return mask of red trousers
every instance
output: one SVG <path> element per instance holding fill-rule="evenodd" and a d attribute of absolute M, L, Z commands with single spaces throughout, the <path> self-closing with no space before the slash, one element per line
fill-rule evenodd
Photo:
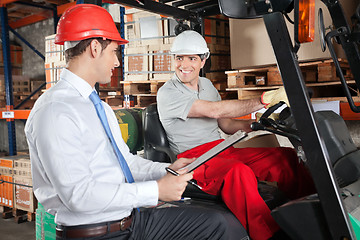
<path fill-rule="evenodd" d="M 273 182 L 277 182 L 279 189 L 283 191 L 289 198 L 295 198 L 307 195 L 316 192 L 311 178 L 306 168 L 299 162 L 295 152 L 292 148 L 235 148 L 231 147 L 198 168 L 194 171 L 194 178 L 206 193 L 214 195 L 221 195 L 224 202 L 247 230 L 252 240 L 258 240 L 269 239 L 279 228 L 277 224 L 270 214 L 270 210 L 259 194 L 257 187 L 257 180 Z M 187 158 L 198 157 L 219 143 L 224 140 L 219 140 L 204 144 L 184 152 L 176 156 L 179 158 L 183 157 Z"/>

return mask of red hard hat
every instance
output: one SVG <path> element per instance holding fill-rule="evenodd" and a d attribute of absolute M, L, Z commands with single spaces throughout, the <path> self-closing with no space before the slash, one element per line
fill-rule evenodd
<path fill-rule="evenodd" d="M 110 14 L 103 8 L 99 6 L 91 4 L 77 4 L 67 9 L 63 14 L 58 23 L 57 28 L 57 33 L 55 37 L 55 43 L 58 44 L 63 45 L 65 41 L 78 41 L 90 38 L 97 37 L 105 38 L 111 40 L 118 42 L 118 44 L 125 44 L 129 41 L 122 39 L 120 35 L 112 18 Z"/>

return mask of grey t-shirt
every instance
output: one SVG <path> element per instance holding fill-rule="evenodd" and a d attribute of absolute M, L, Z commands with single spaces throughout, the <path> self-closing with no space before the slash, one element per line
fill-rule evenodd
<path fill-rule="evenodd" d="M 220 135 L 217 120 L 210 118 L 187 118 L 188 114 L 194 101 L 198 99 L 210 101 L 220 101 L 221 98 L 217 90 L 207 78 L 199 77 L 199 92 L 189 88 L 180 81 L 174 73 L 172 78 L 163 85 L 159 90 L 157 94 L 157 103 L 160 119 L 165 130 L 172 150 L 177 154 L 202 144 L 220 139 Z"/>

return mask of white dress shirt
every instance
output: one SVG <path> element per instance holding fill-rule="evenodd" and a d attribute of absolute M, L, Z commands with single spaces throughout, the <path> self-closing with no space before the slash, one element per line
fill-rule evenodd
<path fill-rule="evenodd" d="M 156 205 L 158 200 L 158 186 L 155 180 L 167 174 L 164 168 L 170 164 L 152 162 L 130 153 L 128 148 L 122 138 L 120 129 L 116 118 L 110 106 L 102 101 L 112 133 L 120 150 L 127 162 L 135 179 L 135 183 L 125 183 L 125 179 L 112 146 L 97 115 L 96 110 L 89 96 L 94 89 L 85 81 L 70 71 L 65 69 L 61 74 L 59 82 L 40 97 L 35 104 L 28 118 L 25 128 L 31 158 L 34 194 L 38 200 L 48 212 L 55 215 L 55 223 L 67 226 L 96 223 L 107 221 L 117 220 L 130 215 L 133 208 Z"/>

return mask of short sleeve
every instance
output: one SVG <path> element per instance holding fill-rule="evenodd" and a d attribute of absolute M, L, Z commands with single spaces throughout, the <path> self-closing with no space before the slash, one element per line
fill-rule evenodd
<path fill-rule="evenodd" d="M 157 96 L 157 100 L 158 108 L 160 119 L 164 120 L 169 119 L 177 119 L 175 118 L 186 120 L 192 105 L 196 99 L 194 95 L 184 94 L 180 90 L 175 87 L 170 87 L 165 85 L 159 89 Z"/>

